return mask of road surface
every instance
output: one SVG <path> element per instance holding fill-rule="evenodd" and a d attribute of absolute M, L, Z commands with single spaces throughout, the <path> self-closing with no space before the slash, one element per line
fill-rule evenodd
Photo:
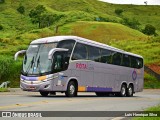
<path fill-rule="evenodd" d="M 107 97 L 98 97 L 93 93 L 80 93 L 79 92 L 78 97 L 70 98 L 65 97 L 65 95 L 61 93 L 57 93 L 57 95 L 55 96 L 42 97 L 39 93 L 37 93 L 22 91 L 19 89 L 15 89 L 17 90 L 11 90 L 11 92 L 1 93 L 0 94 L 0 111 L 136 111 L 143 110 L 147 108 L 155 105 L 160 104 L 160 89 L 153 89 L 155 90 L 150 89 L 146 89 L 142 92 L 134 94 L 134 97 L 117 97 L 113 96 Z M 66 120 L 75 119 L 79 119 L 77 118 L 72 118 L 68 117 L 66 118 L 55 118 L 58 119 L 62 119 Z M 97 120 L 101 119 L 106 120 L 112 118 L 105 118 L 99 117 L 101 118 L 91 118 L 92 120 L 96 119 Z M 43 120 L 48 119 L 52 119 L 50 118 L 43 118 Z M 17 120 L 17 117 L 13 119 Z M 2 119 L 1 117 L 0 120 Z M 41 118 L 36 118 L 39 119 Z M 87 120 L 89 119 L 88 117 Z"/>

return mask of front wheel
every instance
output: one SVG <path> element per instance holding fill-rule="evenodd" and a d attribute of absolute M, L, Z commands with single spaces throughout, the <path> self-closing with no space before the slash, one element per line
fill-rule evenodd
<path fill-rule="evenodd" d="M 40 93 L 43 97 L 47 97 L 49 93 L 50 92 L 46 92 L 42 91 L 44 92 L 40 91 Z"/>
<path fill-rule="evenodd" d="M 77 96 L 77 87 L 74 81 L 71 81 L 68 83 L 67 90 L 65 93 L 67 97 L 73 97 Z"/>

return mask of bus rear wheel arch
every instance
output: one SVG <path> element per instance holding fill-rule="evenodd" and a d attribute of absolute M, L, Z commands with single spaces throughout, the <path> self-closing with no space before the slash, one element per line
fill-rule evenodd
<path fill-rule="evenodd" d="M 69 97 L 73 97 L 77 96 L 78 86 L 78 84 L 76 80 L 70 80 L 68 83 L 66 92 L 65 93 L 66 96 Z"/>

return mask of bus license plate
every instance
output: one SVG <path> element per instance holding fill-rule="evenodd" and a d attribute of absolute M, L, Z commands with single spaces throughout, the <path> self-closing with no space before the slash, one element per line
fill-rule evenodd
<path fill-rule="evenodd" d="M 29 87 L 28 88 L 28 89 L 33 90 L 37 89 L 36 88 L 36 87 L 31 86 Z"/>

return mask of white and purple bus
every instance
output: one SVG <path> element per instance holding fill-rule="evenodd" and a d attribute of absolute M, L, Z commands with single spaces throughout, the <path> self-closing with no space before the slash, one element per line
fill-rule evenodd
<path fill-rule="evenodd" d="M 134 92 L 139 92 L 143 90 L 144 78 L 144 71 L 143 58 L 142 56 L 127 52 L 107 45 L 83 38 L 75 36 L 57 36 L 53 37 L 50 37 L 38 39 L 31 42 L 27 50 L 23 50 L 19 51 L 15 54 L 15 61 L 19 54 L 25 53 L 22 70 L 20 78 L 20 86 L 22 90 L 27 91 L 39 92 L 43 96 L 47 96 L 50 94 L 54 94 L 57 92 L 65 92 L 66 96 L 71 97 L 76 96 L 78 92 L 95 92 L 97 96 L 106 96 L 112 93 L 119 96 L 133 96 Z"/>

